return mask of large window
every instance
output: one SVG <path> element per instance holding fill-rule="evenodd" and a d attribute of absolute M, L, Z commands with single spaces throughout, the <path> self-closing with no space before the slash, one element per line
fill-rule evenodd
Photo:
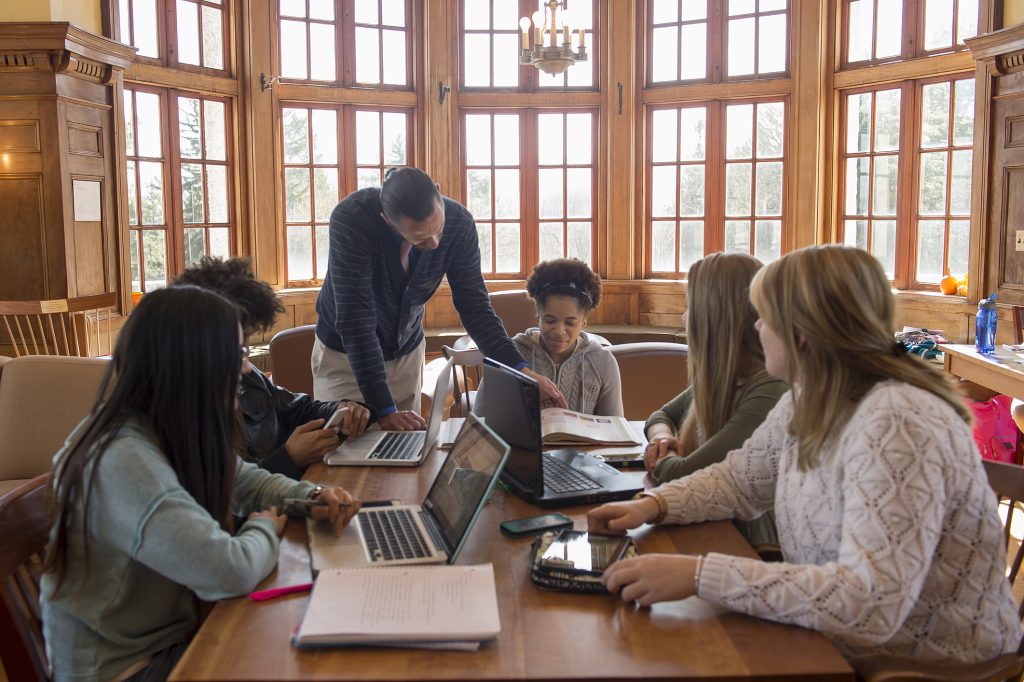
<path fill-rule="evenodd" d="M 409 0 L 287 0 L 278 0 L 279 15 L 278 52 L 281 78 L 293 80 L 380 86 L 407 87 L 411 84 L 410 20 L 412 6 Z"/>
<path fill-rule="evenodd" d="M 595 62 L 599 54 L 599 44 L 595 44 L 595 0 L 572 0 L 568 16 L 572 30 L 570 42 L 574 50 L 579 46 L 578 30 L 583 29 L 588 61 L 578 62 L 561 74 L 553 75 L 542 73 L 532 66 L 520 66 L 519 58 L 523 34 L 518 23 L 522 17 L 530 17 L 536 11 L 546 12 L 547 3 L 542 0 L 462 0 L 461 25 L 462 40 L 460 54 L 463 89 L 479 88 L 529 90 L 560 88 L 595 88 Z M 558 32 L 555 39 L 561 44 L 563 34 Z M 548 35 L 544 35 L 544 44 L 548 46 Z M 528 37 L 532 45 L 532 34 Z"/>
<path fill-rule="evenodd" d="M 784 215 L 785 139 L 785 103 L 781 101 L 757 101 L 753 102 L 714 102 L 653 108 L 650 114 L 648 145 L 650 164 L 647 222 L 650 226 L 650 261 L 653 274 L 675 274 L 684 272 L 697 260 L 714 251 L 749 252 L 767 263 L 781 256 Z"/>
<path fill-rule="evenodd" d="M 344 106 L 302 105 L 287 103 L 281 109 L 283 161 L 283 197 L 285 237 L 287 249 L 286 280 L 290 285 L 309 285 L 324 280 L 327 266 L 330 216 L 341 197 L 362 187 L 379 186 L 386 168 L 409 165 L 412 117 L 410 111 Z"/>
<path fill-rule="evenodd" d="M 593 264 L 593 250 L 596 220 L 594 206 L 596 176 L 594 139 L 597 117 L 592 111 L 522 109 L 513 113 L 468 111 L 463 116 L 464 190 L 467 206 L 476 219 L 481 252 L 482 270 L 488 275 L 522 278 L 534 263 L 552 258 L 571 257 Z"/>
<path fill-rule="evenodd" d="M 235 226 L 231 150 L 230 102 L 223 98 L 204 97 L 169 89 L 143 88 L 136 86 L 124 90 L 130 259 L 132 290 L 145 292 L 165 285 L 169 277 L 205 255 L 228 256 L 233 252 Z"/>
<path fill-rule="evenodd" d="M 648 82 L 652 84 L 706 80 L 718 81 L 782 75 L 788 70 L 788 0 L 650 0 L 647 63 Z"/>
<path fill-rule="evenodd" d="M 840 56 L 850 70 L 863 72 L 865 84 L 841 92 L 840 102 L 839 195 L 837 199 L 840 240 L 874 253 L 897 288 L 932 289 L 945 274 L 961 276 L 968 270 L 974 103 L 974 72 L 952 72 L 924 78 L 892 82 L 886 67 L 875 65 L 896 60 L 939 61 L 934 55 L 963 50 L 962 40 L 978 33 L 979 0 L 930 0 L 916 4 L 917 11 L 909 12 L 903 3 L 884 0 L 846 0 L 843 4 L 844 37 Z"/>
<path fill-rule="evenodd" d="M 227 3 L 231 0 L 118 0 L 119 26 L 121 41 L 136 47 L 141 61 L 171 67 L 188 69 L 195 67 L 217 71 L 229 70 L 230 66 L 227 56 L 230 52 L 228 41 L 230 35 Z"/>

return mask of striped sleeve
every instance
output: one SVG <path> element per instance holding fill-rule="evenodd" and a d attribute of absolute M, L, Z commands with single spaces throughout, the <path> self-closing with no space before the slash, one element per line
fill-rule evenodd
<path fill-rule="evenodd" d="M 344 202 L 332 214 L 329 231 L 331 268 L 330 274 L 334 297 L 334 312 L 338 331 L 364 400 L 380 415 L 392 412 L 395 404 L 388 386 L 384 357 L 376 331 L 377 319 L 373 290 L 372 269 L 372 254 L 368 240 L 359 228 L 362 218 L 358 212 Z"/>

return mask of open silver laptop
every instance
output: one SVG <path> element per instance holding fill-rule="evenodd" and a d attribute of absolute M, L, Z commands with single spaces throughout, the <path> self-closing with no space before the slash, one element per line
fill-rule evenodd
<path fill-rule="evenodd" d="M 339 447 L 325 455 L 324 462 L 329 465 L 344 466 L 416 466 L 427 456 L 437 440 L 443 419 L 444 407 L 449 390 L 453 363 L 450 359 L 438 374 L 425 431 L 367 431 L 357 438 L 345 440 Z"/>
<path fill-rule="evenodd" d="M 311 556 L 314 571 L 336 567 L 437 563 L 455 563 L 508 457 L 508 445 L 481 421 L 471 414 L 439 471 L 422 505 L 403 505 L 362 508 L 353 519 L 352 524 L 337 538 L 328 524 L 308 521 Z"/>

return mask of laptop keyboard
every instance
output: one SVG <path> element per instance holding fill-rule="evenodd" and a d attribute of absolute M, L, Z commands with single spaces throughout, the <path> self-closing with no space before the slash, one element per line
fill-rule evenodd
<path fill-rule="evenodd" d="M 431 554 L 416 525 L 413 511 L 406 509 L 384 509 L 356 515 L 372 561 L 411 559 L 429 557 Z"/>
<path fill-rule="evenodd" d="M 598 489 L 602 487 L 588 477 L 579 472 L 560 460 L 545 455 L 542 459 L 543 479 L 545 488 L 554 492 L 563 493 Z"/>
<path fill-rule="evenodd" d="M 418 458 L 421 452 L 425 436 L 425 431 L 416 431 L 412 432 L 387 432 L 367 458 L 377 460 L 410 460 Z"/>

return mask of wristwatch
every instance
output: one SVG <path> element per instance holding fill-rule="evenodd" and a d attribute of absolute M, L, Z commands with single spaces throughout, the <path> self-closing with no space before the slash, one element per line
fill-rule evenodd
<path fill-rule="evenodd" d="M 319 498 L 324 489 L 324 486 L 317 484 L 313 489 L 309 495 L 307 499 L 314 500 Z"/>

